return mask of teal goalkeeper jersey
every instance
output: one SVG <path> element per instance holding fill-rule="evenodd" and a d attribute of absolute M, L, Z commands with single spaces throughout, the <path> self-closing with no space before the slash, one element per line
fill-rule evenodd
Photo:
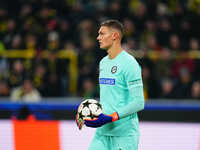
<path fill-rule="evenodd" d="M 142 85 L 141 69 L 139 65 L 133 56 L 129 54 L 125 51 L 124 50 L 113 59 L 111 59 L 107 56 L 103 58 L 100 62 L 99 74 L 100 96 L 100 102 L 103 108 L 104 114 L 111 114 L 114 112 L 118 112 L 119 116 L 119 120 L 111 123 L 106 124 L 103 126 L 97 129 L 97 133 L 102 135 L 113 136 L 128 136 L 135 135 L 133 136 L 139 135 L 138 119 L 137 112 L 143 109 L 144 107 L 143 84 Z"/>

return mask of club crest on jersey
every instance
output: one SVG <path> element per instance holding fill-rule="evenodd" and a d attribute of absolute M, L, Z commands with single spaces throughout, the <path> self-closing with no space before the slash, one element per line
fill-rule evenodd
<path fill-rule="evenodd" d="M 113 74 L 117 72 L 117 66 L 113 66 L 111 70 L 112 75 Z"/>

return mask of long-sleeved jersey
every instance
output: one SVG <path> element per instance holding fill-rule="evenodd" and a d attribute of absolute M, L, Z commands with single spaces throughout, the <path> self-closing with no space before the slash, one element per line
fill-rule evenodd
<path fill-rule="evenodd" d="M 97 129 L 97 133 L 102 135 L 115 136 L 122 136 L 139 135 L 138 119 L 137 112 L 143 109 L 144 107 L 143 84 L 142 82 L 141 69 L 134 57 L 123 50 L 120 54 L 119 54 L 113 59 L 111 59 L 107 56 L 103 58 L 100 62 L 99 74 L 100 96 L 100 103 L 102 104 L 103 110 L 105 114 L 110 114 L 114 112 L 117 112 L 119 116 L 119 120 L 105 125 Z"/>

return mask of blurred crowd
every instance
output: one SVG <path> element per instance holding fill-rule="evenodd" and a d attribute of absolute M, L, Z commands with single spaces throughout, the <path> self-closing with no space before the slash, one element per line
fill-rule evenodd
<path fill-rule="evenodd" d="M 123 47 L 137 58 L 143 70 L 142 75 L 143 75 L 144 89 L 146 99 L 150 98 L 175 99 L 200 99 L 200 59 L 199 55 L 200 49 L 199 43 L 200 35 L 200 4 L 199 0 L 56 0 L 0 0 L 0 7 L 0 97 L 5 97 L 10 96 L 12 100 L 26 99 L 28 94 L 35 102 L 42 97 L 63 97 L 67 96 L 98 97 L 98 64 L 101 58 L 105 56 L 106 52 L 99 49 L 98 44 L 96 40 L 99 23 L 106 19 L 118 19 L 124 24 L 125 30 L 123 41 Z M 34 51 L 34 57 L 9 57 L 4 54 L 14 51 Z M 68 58 L 62 58 L 57 55 L 61 51 L 68 54 Z M 43 57 L 43 52 L 49 53 Z"/>

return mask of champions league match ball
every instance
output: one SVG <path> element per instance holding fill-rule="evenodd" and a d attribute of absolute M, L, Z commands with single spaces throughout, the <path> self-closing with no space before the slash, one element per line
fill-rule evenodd
<path fill-rule="evenodd" d="M 84 119 L 88 119 L 92 120 L 96 118 L 102 113 L 103 113 L 102 107 L 100 103 L 97 100 L 93 99 L 87 99 L 85 100 L 79 105 L 78 110 L 78 114 L 80 118 L 84 120 Z"/>

